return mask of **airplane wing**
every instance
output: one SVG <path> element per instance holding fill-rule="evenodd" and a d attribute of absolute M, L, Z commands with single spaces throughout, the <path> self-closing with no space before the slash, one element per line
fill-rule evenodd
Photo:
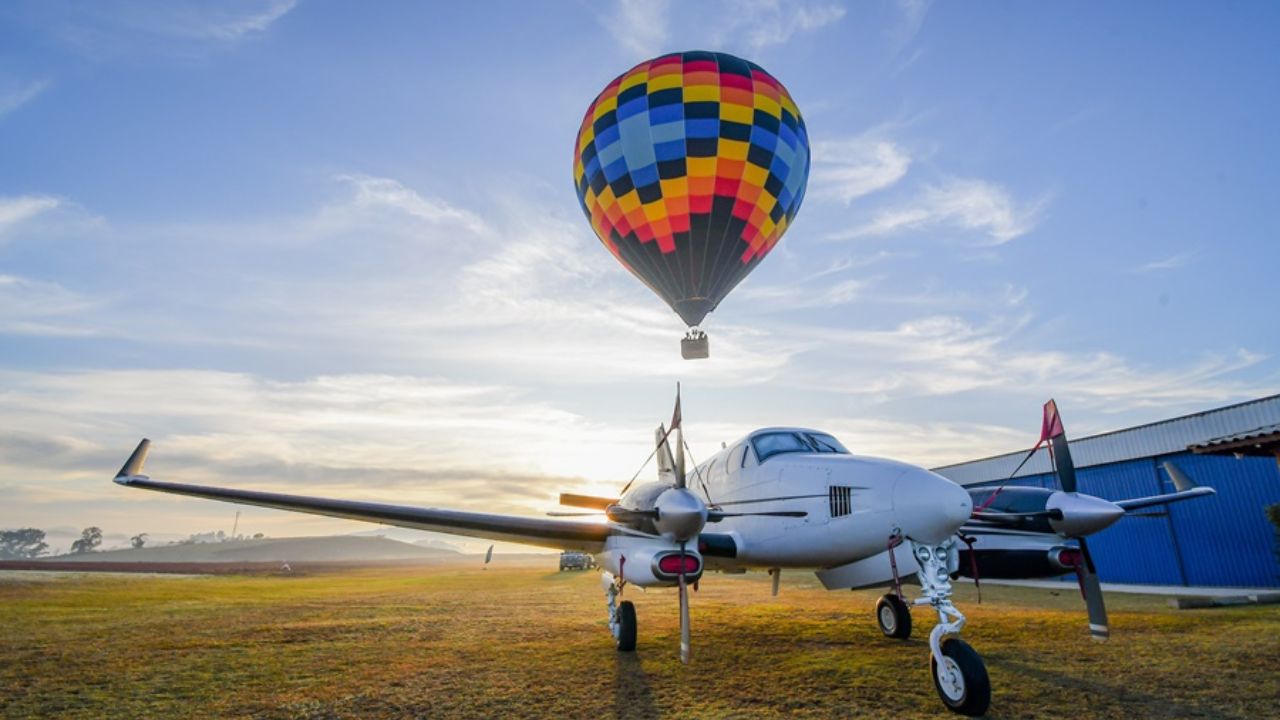
<path fill-rule="evenodd" d="M 614 531 L 610 526 L 536 518 L 332 499 L 156 481 L 140 473 L 151 441 L 143 439 L 113 481 L 123 486 L 277 509 L 343 518 L 471 537 L 595 553 L 601 551 L 605 541 Z"/>

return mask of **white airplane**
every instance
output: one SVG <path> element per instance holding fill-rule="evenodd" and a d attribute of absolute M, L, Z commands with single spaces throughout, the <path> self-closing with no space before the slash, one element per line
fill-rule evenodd
<path fill-rule="evenodd" d="M 886 637 L 907 638 L 911 631 L 911 607 L 928 607 L 938 618 L 929 636 L 932 677 L 940 698 L 950 710 L 970 716 L 985 714 L 990 702 L 990 682 L 980 654 L 958 637 L 966 618 L 952 603 L 952 578 L 961 571 L 958 531 L 975 516 L 972 496 L 956 483 L 922 468 L 897 461 L 853 455 L 830 434 L 812 429 L 781 427 L 756 430 L 686 473 L 678 395 L 670 431 L 661 426 L 655 432 L 658 481 L 627 486 L 617 499 L 561 494 L 561 503 L 605 514 L 603 524 L 361 502 L 155 481 L 141 474 L 149 442 L 144 438 L 114 480 L 124 486 L 461 535 L 592 553 L 601 569 L 610 629 L 619 651 L 635 651 L 638 624 L 633 603 L 619 600 L 626 585 L 678 587 L 682 660 L 688 662 L 691 643 L 687 585 L 699 581 L 705 569 L 737 572 L 752 568 L 769 569 L 776 595 L 782 568 L 815 569 L 826 589 L 847 589 L 892 583 L 892 591 L 879 599 L 874 616 Z M 921 596 L 910 601 L 903 595 L 901 579 L 917 574 Z M 1014 514 L 984 509 L 987 522 L 1015 521 Z M 1054 517 L 1071 522 L 1072 506 L 1056 509 Z M 558 517 L 593 513 L 559 512 Z"/>

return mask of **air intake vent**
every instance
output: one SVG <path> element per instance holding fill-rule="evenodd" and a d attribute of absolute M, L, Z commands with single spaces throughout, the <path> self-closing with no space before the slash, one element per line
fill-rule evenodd
<path fill-rule="evenodd" d="M 847 486 L 830 486 L 829 491 L 830 514 L 833 518 L 851 514 L 852 510 L 851 501 L 851 496 L 852 488 Z"/>

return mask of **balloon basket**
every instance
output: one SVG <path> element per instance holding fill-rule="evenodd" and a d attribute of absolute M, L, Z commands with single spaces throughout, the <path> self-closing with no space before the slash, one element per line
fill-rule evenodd
<path fill-rule="evenodd" d="M 691 329 L 687 335 L 681 340 L 681 349 L 682 357 L 687 360 L 696 359 L 705 359 L 709 357 L 709 343 L 707 335 L 702 331 L 695 329 Z"/>

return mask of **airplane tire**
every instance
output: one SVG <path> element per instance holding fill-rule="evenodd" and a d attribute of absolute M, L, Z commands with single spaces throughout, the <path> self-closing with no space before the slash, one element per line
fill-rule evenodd
<path fill-rule="evenodd" d="M 622 601 L 617 608 L 618 633 L 616 641 L 618 651 L 625 652 L 632 652 L 636 649 L 637 623 L 635 609 L 633 603 L 629 601 Z"/>
<path fill-rule="evenodd" d="M 881 597 L 876 606 L 876 619 L 881 630 L 886 637 L 898 639 L 905 639 L 909 637 L 912 629 L 911 614 L 903 600 L 895 594 L 890 593 Z"/>
<path fill-rule="evenodd" d="M 942 642 L 941 650 L 950 671 L 945 678 L 941 678 L 937 661 L 931 656 L 931 671 L 936 689 L 944 704 L 953 712 L 968 716 L 980 716 L 986 713 L 990 704 L 990 681 L 982 657 L 969 645 L 958 638 L 948 638 Z"/>

